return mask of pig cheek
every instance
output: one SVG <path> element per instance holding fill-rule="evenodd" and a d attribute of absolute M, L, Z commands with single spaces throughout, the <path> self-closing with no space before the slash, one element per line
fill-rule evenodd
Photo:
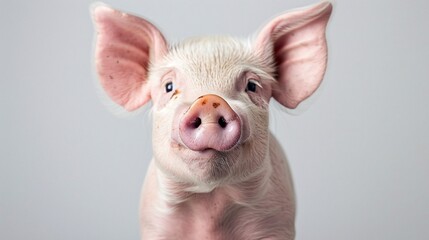
<path fill-rule="evenodd" d="M 249 96 L 252 101 L 256 106 L 266 109 L 268 108 L 268 103 L 260 94 L 254 93 L 249 93 Z"/>
<path fill-rule="evenodd" d="M 268 153 L 268 139 L 265 133 L 261 132 L 260 134 L 256 135 L 249 140 L 242 150 L 242 154 L 243 161 L 239 162 L 242 163 L 235 169 L 234 175 L 239 176 L 245 177 L 259 171 L 266 166 L 265 161 L 266 161 L 266 157 Z"/>
<path fill-rule="evenodd" d="M 153 117 L 153 127 L 152 138 L 154 151 L 157 150 L 162 150 L 159 152 L 169 152 L 171 148 L 170 138 L 172 129 L 171 131 L 172 122 L 174 118 L 173 113 L 175 107 L 169 104 L 162 108 L 158 109 L 154 108 L 153 113 L 152 111 Z"/>
<path fill-rule="evenodd" d="M 159 114 L 154 113 L 153 124 L 153 131 L 152 135 L 153 147 L 154 153 L 158 153 L 169 152 L 171 147 L 170 145 L 169 138 L 168 138 L 164 136 L 169 136 L 169 135 L 171 131 L 169 128 L 170 125 L 168 120 L 173 118 L 165 114 Z M 169 110 L 165 108 L 161 110 L 164 111 Z"/>
<path fill-rule="evenodd" d="M 172 124 L 173 114 L 172 116 L 173 111 L 168 106 L 160 111 L 154 114 L 153 123 L 153 132 L 152 136 L 153 146 L 153 152 L 155 161 L 157 165 L 161 170 L 163 172 L 168 175 L 173 175 L 177 177 L 182 178 L 186 170 L 179 158 L 174 153 L 171 144 L 171 138 L 170 138 L 172 130 L 171 128 Z"/>
<path fill-rule="evenodd" d="M 173 93 L 164 93 L 162 92 L 157 94 L 155 99 L 154 100 L 155 105 L 154 106 L 156 110 L 161 110 L 170 102 Z"/>
<path fill-rule="evenodd" d="M 164 173 L 174 176 L 184 181 L 192 181 L 193 177 L 188 165 L 189 165 L 184 154 L 184 149 L 183 145 L 179 145 L 181 141 L 178 141 L 178 123 L 181 117 L 188 107 L 186 104 L 181 104 L 180 100 L 175 100 L 171 99 L 165 106 L 165 107 L 159 110 L 154 110 L 153 115 L 153 151 L 156 163 Z"/>
<path fill-rule="evenodd" d="M 245 176 L 252 173 L 256 171 L 263 166 L 264 161 L 268 150 L 268 110 L 254 105 L 246 109 L 247 113 L 241 113 L 243 121 L 243 133 L 247 135 L 247 139 L 242 143 L 240 151 L 241 151 L 242 160 L 237 162 L 238 164 L 234 170 L 233 175 L 240 176 Z"/>
<path fill-rule="evenodd" d="M 244 143 L 251 140 L 254 136 L 258 134 L 262 131 L 268 131 L 268 103 L 264 100 L 259 97 L 257 97 L 261 99 L 261 104 L 267 105 L 266 107 L 258 106 L 254 104 L 244 101 L 234 106 L 233 107 L 234 111 L 239 115 L 242 122 L 242 136 L 239 143 Z"/>

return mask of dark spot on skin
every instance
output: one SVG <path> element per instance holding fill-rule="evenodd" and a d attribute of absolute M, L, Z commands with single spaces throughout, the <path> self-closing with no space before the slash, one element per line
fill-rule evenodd
<path fill-rule="evenodd" d="M 117 60 L 116 63 L 119 64 L 119 60 Z"/>
<path fill-rule="evenodd" d="M 213 103 L 213 107 L 216 108 L 221 104 L 219 103 Z"/>
<path fill-rule="evenodd" d="M 112 75 L 109 75 L 110 80 L 111 79 L 114 79 Z"/>
<path fill-rule="evenodd" d="M 171 145 L 173 148 L 178 148 L 176 149 L 181 150 L 183 147 L 179 144 L 176 142 L 172 142 Z"/>
<path fill-rule="evenodd" d="M 177 99 L 178 96 L 176 95 L 180 94 L 180 91 L 177 89 L 176 89 L 170 98 L 171 99 L 173 99 L 174 96 L 174 99 Z"/>
<path fill-rule="evenodd" d="M 205 100 L 204 100 L 202 101 L 202 105 L 204 105 L 208 102 Z"/>

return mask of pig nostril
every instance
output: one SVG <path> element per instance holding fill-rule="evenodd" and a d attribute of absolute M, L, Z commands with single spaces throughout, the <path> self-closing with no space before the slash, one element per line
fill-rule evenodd
<path fill-rule="evenodd" d="M 196 129 L 197 128 L 201 125 L 201 119 L 198 117 L 194 119 L 190 124 L 190 126 L 191 126 Z"/>
<path fill-rule="evenodd" d="M 225 128 L 227 125 L 227 123 L 224 117 L 220 117 L 218 121 L 219 125 L 223 128 Z"/>

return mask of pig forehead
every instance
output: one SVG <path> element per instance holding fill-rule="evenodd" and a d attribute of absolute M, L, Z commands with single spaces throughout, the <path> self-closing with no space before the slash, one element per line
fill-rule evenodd
<path fill-rule="evenodd" d="M 187 40 L 172 47 L 170 52 L 167 58 L 167 62 L 180 72 L 186 79 L 186 81 L 191 81 L 195 86 L 206 87 L 214 86 L 217 88 L 227 87 L 233 85 L 241 74 L 246 71 L 256 70 L 270 74 L 271 70 L 269 62 L 261 61 L 252 49 L 251 44 L 245 41 L 229 37 L 206 37 L 202 38 L 195 38 Z"/>

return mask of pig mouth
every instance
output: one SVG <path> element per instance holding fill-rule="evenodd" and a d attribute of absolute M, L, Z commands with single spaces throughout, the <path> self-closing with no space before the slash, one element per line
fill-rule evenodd
<path fill-rule="evenodd" d="M 239 148 L 239 145 L 236 146 L 232 149 L 231 149 L 227 152 L 217 150 L 209 147 L 201 150 L 195 151 L 186 147 L 186 146 L 174 140 L 172 140 L 171 145 L 172 149 L 183 159 L 186 161 L 213 161 L 217 159 L 223 159 L 228 158 L 228 155 L 232 154 L 229 152 L 235 152 L 236 149 Z"/>
<path fill-rule="evenodd" d="M 194 175 L 201 181 L 218 181 L 225 178 L 230 175 L 232 170 L 237 163 L 237 159 L 239 159 L 241 154 L 240 145 L 235 146 L 234 148 L 226 152 L 221 151 L 211 148 L 207 148 L 203 150 L 195 151 L 177 142 L 173 141 L 171 145 L 171 149 L 176 156 L 184 163 L 192 175 Z"/>

